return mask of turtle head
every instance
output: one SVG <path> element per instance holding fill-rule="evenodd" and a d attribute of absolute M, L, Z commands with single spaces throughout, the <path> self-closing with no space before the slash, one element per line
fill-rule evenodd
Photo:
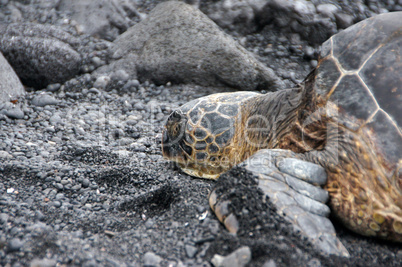
<path fill-rule="evenodd" d="M 223 131 L 218 138 L 213 138 L 210 129 L 206 129 L 199 125 L 195 125 L 191 122 L 189 120 L 188 114 L 182 112 L 182 110 L 173 111 L 168 118 L 162 133 L 162 153 L 165 158 L 176 163 L 180 169 L 191 176 L 210 179 L 217 179 L 221 173 L 225 172 L 229 167 L 217 161 L 221 152 L 219 146 L 224 140 L 230 138 Z"/>
<path fill-rule="evenodd" d="M 162 152 L 164 157 L 175 162 L 181 163 L 185 163 L 187 160 L 187 156 L 192 154 L 191 147 L 187 146 L 183 141 L 184 141 L 185 132 L 187 121 L 188 120 L 180 110 L 175 110 L 177 111 L 172 112 L 168 118 L 164 129 L 162 135 Z"/>

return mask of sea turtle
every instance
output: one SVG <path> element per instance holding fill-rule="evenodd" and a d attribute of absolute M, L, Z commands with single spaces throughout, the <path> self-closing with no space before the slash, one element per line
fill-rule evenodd
<path fill-rule="evenodd" d="M 317 67 L 295 88 L 262 94 L 253 92 L 220 93 L 196 99 L 184 105 L 169 116 L 162 137 L 164 157 L 177 163 L 183 171 L 193 176 L 215 179 L 235 165 L 245 160 L 258 151 L 264 149 L 285 149 L 291 151 L 293 157 L 320 165 L 326 169 L 328 179 L 324 187 L 329 193 L 332 212 L 350 229 L 362 235 L 373 236 L 402 243 L 402 26 L 402 12 L 393 12 L 372 17 L 354 25 L 333 36 L 322 45 Z"/>

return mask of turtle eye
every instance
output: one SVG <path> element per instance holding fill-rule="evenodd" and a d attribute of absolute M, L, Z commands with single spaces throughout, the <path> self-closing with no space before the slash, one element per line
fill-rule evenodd
<path fill-rule="evenodd" d="M 180 110 L 175 110 L 177 111 L 172 112 L 169 117 L 166 124 L 166 129 L 168 132 L 169 137 L 173 142 L 173 140 L 178 141 L 182 139 L 185 133 L 187 120 L 185 116 Z"/>
<path fill-rule="evenodd" d="M 176 136 L 177 136 L 180 130 L 180 126 L 179 125 L 175 125 L 173 129 L 172 130 L 173 135 Z"/>

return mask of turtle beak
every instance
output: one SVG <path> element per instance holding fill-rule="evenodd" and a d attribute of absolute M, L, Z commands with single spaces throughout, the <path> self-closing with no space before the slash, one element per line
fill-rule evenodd
<path fill-rule="evenodd" d="M 169 160 L 181 163 L 185 162 L 186 159 L 183 153 L 183 150 L 181 146 L 180 147 L 180 142 L 176 140 L 172 140 L 169 136 L 168 132 L 166 129 L 163 131 L 162 138 L 162 153 L 165 158 Z"/>
<path fill-rule="evenodd" d="M 165 129 L 164 128 L 162 135 L 162 152 L 164 157 L 170 159 L 176 155 L 177 153 L 175 148 L 174 143 L 172 143 L 167 130 Z"/>
<path fill-rule="evenodd" d="M 164 129 L 162 133 L 162 149 L 164 149 L 164 148 L 169 141 L 169 139 L 168 134 L 166 129 Z"/>

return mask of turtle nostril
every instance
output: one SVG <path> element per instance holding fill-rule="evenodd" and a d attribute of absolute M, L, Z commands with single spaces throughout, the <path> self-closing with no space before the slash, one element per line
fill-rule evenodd
<path fill-rule="evenodd" d="M 180 112 L 176 110 L 176 111 L 173 112 L 173 117 L 177 118 L 181 118 L 181 116 Z"/>
<path fill-rule="evenodd" d="M 180 121 L 184 116 L 181 112 L 180 110 L 176 110 L 174 111 L 173 111 L 169 117 L 169 120 L 176 121 Z"/>

